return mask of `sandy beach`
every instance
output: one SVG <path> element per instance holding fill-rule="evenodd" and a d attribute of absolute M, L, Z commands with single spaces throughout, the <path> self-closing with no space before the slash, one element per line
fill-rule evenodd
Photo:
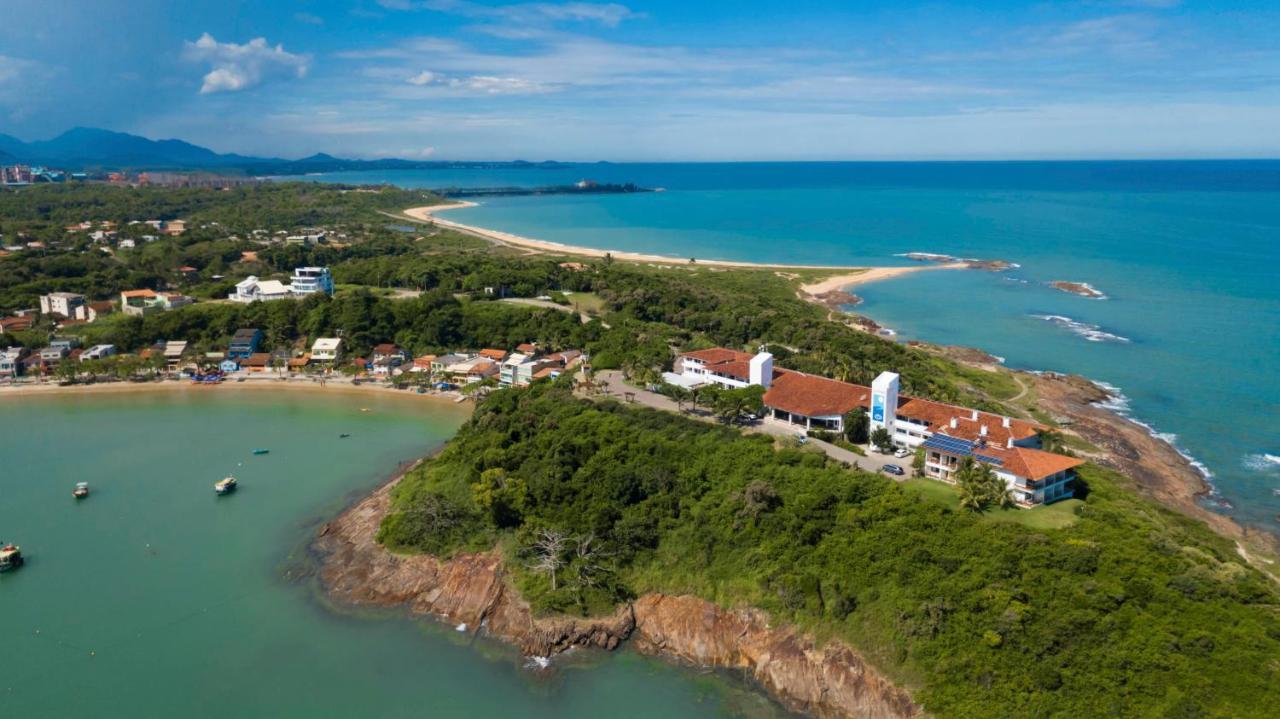
<path fill-rule="evenodd" d="M 307 378 L 282 379 L 270 376 L 247 379 L 242 382 L 232 380 L 216 385 L 198 385 L 186 380 L 166 380 L 150 382 L 106 382 L 60 386 L 57 382 L 0 384 L 0 401 L 7 398 L 96 394 L 120 394 L 156 392 L 202 393 L 236 391 L 289 391 L 316 394 L 340 394 L 392 396 L 452 404 L 462 395 L 452 392 L 431 392 L 420 394 L 411 389 L 399 390 L 385 384 L 369 382 L 354 384 L 347 378 L 328 378 L 323 385 L 318 381 Z M 460 402 L 459 406 L 472 407 L 470 403 Z"/>
<path fill-rule="evenodd" d="M 883 280 L 890 279 L 913 273 L 930 270 L 949 269 L 964 269 L 969 266 L 963 262 L 954 262 L 944 264 L 922 265 L 899 267 L 870 267 L 854 273 L 845 273 L 834 275 L 820 281 L 801 285 L 800 289 L 809 295 L 817 295 Z"/>
<path fill-rule="evenodd" d="M 429 222 L 511 246 L 535 251 L 600 258 L 610 255 L 616 260 L 650 263 L 690 265 L 688 258 L 583 247 L 536 239 L 461 223 L 439 217 L 438 213 L 448 210 L 477 206 L 471 202 L 457 202 L 448 204 L 405 209 L 403 215 L 424 222 Z M 932 269 L 953 269 L 967 267 L 963 262 L 940 265 L 919 265 L 900 267 L 863 267 L 828 265 L 771 264 L 741 261 L 702 259 L 697 257 L 696 264 L 713 267 L 786 270 L 815 270 L 841 273 L 818 283 L 801 287 L 809 294 L 819 294 L 828 290 L 892 278 L 908 273 Z"/>

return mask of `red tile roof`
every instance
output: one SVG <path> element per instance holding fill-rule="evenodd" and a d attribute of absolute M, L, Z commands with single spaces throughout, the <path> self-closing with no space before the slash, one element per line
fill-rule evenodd
<path fill-rule="evenodd" d="M 869 388 L 793 371 L 775 370 L 775 377 L 763 397 L 764 404 L 791 413 L 809 417 L 842 415 L 860 406 L 869 407 Z"/>
<path fill-rule="evenodd" d="M 708 365 L 734 361 L 749 362 L 753 355 L 749 353 L 723 348 L 711 348 L 684 353 L 680 357 L 696 360 Z"/>
<path fill-rule="evenodd" d="M 270 353 L 254 353 L 241 362 L 242 366 L 249 367 L 266 367 L 270 362 L 271 357 Z"/>
<path fill-rule="evenodd" d="M 507 355 L 507 351 L 500 349 L 494 349 L 489 348 L 480 350 L 479 355 L 486 358 L 497 361 L 501 361 L 505 359 Z"/>
<path fill-rule="evenodd" d="M 945 431 L 948 435 L 974 441 L 982 437 L 982 426 L 987 428 L 987 442 L 1004 445 L 1011 436 L 1016 441 L 1021 441 L 1035 436 L 1045 426 L 1029 421 L 1011 418 L 1009 428 L 1003 427 L 1004 417 L 990 413 L 977 411 L 977 420 L 974 419 L 974 410 L 923 399 L 902 396 L 899 400 L 897 414 L 926 422 L 932 432 Z M 957 419 L 955 428 L 950 423 L 953 418 Z"/>

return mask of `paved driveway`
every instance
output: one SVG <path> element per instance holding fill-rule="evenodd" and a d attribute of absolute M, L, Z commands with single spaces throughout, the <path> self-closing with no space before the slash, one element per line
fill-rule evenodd
<path fill-rule="evenodd" d="M 718 419 L 704 409 L 687 404 L 681 409 L 668 397 L 629 385 L 624 382 L 621 372 L 614 370 L 602 370 L 595 373 L 596 382 L 602 383 L 606 394 L 618 399 L 665 411 L 678 412 L 695 419 L 716 423 Z M 896 458 L 890 455 L 882 455 L 870 449 L 866 457 L 814 438 L 806 438 L 806 444 L 820 448 L 831 458 L 870 472 L 880 472 L 885 464 L 896 464 L 906 470 L 907 474 L 900 476 L 887 475 L 899 480 L 909 477 L 912 457 Z M 801 428 L 773 418 L 766 418 L 742 427 L 743 431 L 767 434 L 782 437 L 803 434 Z"/>

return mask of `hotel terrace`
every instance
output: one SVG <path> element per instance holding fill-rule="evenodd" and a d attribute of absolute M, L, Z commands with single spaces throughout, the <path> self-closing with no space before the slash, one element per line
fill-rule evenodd
<path fill-rule="evenodd" d="M 766 389 L 763 399 L 767 418 L 808 429 L 844 431 L 845 415 L 859 407 L 868 411 L 871 432 L 879 428 L 887 429 L 895 445 L 913 450 L 924 447 L 926 476 L 954 484 L 954 473 L 965 456 L 987 464 L 1008 484 L 1017 502 L 1027 507 L 1073 496 L 1074 469 L 1083 461 L 1042 450 L 1040 434 L 1048 428 L 1038 423 L 898 394 L 899 376 L 885 371 L 868 387 L 775 367 L 771 353 L 751 354 L 719 347 L 680 354 L 674 372 L 664 376 L 669 383 L 691 388 L 710 383 L 734 389 L 758 384 Z"/>

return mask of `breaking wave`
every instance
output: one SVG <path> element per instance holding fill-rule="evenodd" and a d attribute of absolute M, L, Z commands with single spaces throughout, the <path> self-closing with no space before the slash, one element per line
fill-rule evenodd
<path fill-rule="evenodd" d="M 1068 330 L 1088 341 L 1095 342 L 1104 342 L 1127 343 L 1132 342 L 1129 338 L 1102 330 L 1099 325 L 1078 321 L 1062 315 L 1031 315 L 1031 317 L 1049 322 L 1055 325 Z"/>
<path fill-rule="evenodd" d="M 1280 474 L 1280 455 L 1265 453 L 1249 454 L 1244 458 L 1242 463 L 1246 469 L 1260 472 Z"/>
<path fill-rule="evenodd" d="M 1119 387 L 1099 380 L 1089 380 L 1107 394 L 1107 399 L 1092 403 L 1096 406 L 1109 410 L 1146 430 L 1149 435 L 1168 444 L 1196 470 L 1211 487 L 1209 500 L 1228 509 L 1231 505 L 1218 494 L 1216 487 L 1212 485 L 1213 473 L 1207 466 L 1178 444 L 1178 437 L 1175 433 L 1161 432 L 1151 425 L 1132 416 L 1130 400 Z"/>

